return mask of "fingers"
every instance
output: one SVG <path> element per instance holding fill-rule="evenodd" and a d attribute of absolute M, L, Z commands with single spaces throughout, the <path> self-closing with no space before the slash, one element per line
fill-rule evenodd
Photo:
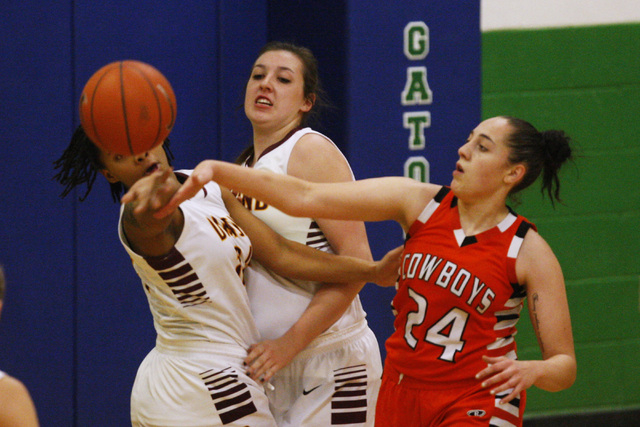
<path fill-rule="evenodd" d="M 378 276 L 375 283 L 383 287 L 395 286 L 399 275 L 401 260 L 401 256 L 404 246 L 400 246 L 388 252 L 381 260 L 377 262 L 379 272 L 377 274 Z"/>
<path fill-rule="evenodd" d="M 155 217 L 162 218 L 168 215 L 176 209 L 183 202 L 196 195 L 200 189 L 204 186 L 204 184 L 200 184 L 190 177 L 173 195 L 169 201 L 162 207 L 157 210 L 154 214 Z"/>
<path fill-rule="evenodd" d="M 247 375 L 253 379 L 263 383 L 269 381 L 278 370 L 277 364 L 275 362 L 272 357 L 271 352 L 260 346 L 252 346 L 244 362 L 247 367 L 246 371 Z"/>
<path fill-rule="evenodd" d="M 521 390 L 518 389 L 520 388 L 514 388 L 512 392 L 508 395 L 500 400 L 499 404 L 504 404 L 508 403 L 515 398 L 517 398 L 519 395 Z M 498 393 L 494 393 L 492 394 L 496 394 Z"/>
<path fill-rule="evenodd" d="M 154 213 L 155 218 L 163 218 L 170 214 L 183 202 L 193 197 L 209 182 L 213 179 L 213 166 L 211 161 L 203 161 L 194 169 L 189 177 L 179 189 L 174 194 L 168 202 Z"/>
<path fill-rule="evenodd" d="M 493 367 L 493 365 L 494 365 L 500 361 L 500 359 L 494 357 L 482 356 L 483 361 L 488 364 L 488 366 L 477 374 L 476 375 L 476 379 L 482 379 L 487 377 L 493 373 L 498 371 L 498 369 Z"/>
<path fill-rule="evenodd" d="M 136 202 L 136 211 L 141 211 L 162 202 L 158 197 L 168 194 L 170 187 L 170 183 L 169 179 L 173 171 L 171 167 L 166 169 L 159 170 L 147 176 L 143 177 L 136 181 L 121 199 L 121 203 L 126 204 Z"/>
<path fill-rule="evenodd" d="M 501 397 L 500 404 L 505 404 L 517 397 L 525 387 L 522 382 L 522 375 L 515 366 L 515 361 L 504 357 L 493 357 L 483 356 L 483 360 L 488 363 L 488 366 L 477 374 L 476 378 L 480 380 L 484 380 L 481 385 L 484 388 L 496 386 L 489 391 L 493 395 L 500 395 L 501 393 L 508 392 L 507 396 Z"/>

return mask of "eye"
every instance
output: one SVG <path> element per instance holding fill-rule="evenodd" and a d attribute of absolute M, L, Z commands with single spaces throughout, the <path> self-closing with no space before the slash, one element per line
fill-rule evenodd
<path fill-rule="evenodd" d="M 484 146 L 484 145 L 480 143 L 479 145 L 478 143 L 478 148 L 481 152 L 485 152 L 489 150 Z"/>
<path fill-rule="evenodd" d="M 291 80 L 287 78 L 283 77 L 279 77 L 278 80 L 279 81 L 285 84 L 287 84 L 291 82 Z"/>
<path fill-rule="evenodd" d="M 113 160 L 117 162 L 121 161 L 124 157 L 123 155 L 118 154 L 114 154 L 113 156 Z"/>
<path fill-rule="evenodd" d="M 264 74 L 257 72 L 253 74 L 252 74 L 251 78 L 254 80 L 260 80 L 264 78 Z"/>

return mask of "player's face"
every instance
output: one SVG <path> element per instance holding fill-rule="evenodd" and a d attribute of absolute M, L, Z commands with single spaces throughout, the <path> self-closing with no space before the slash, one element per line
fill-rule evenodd
<path fill-rule="evenodd" d="M 515 184 L 511 178 L 515 166 L 508 161 L 509 149 L 506 144 L 511 128 L 506 119 L 501 117 L 495 117 L 481 122 L 471 133 L 466 143 L 458 149 L 459 159 L 454 170 L 451 186 L 456 195 L 461 196 L 478 198 L 487 197 L 502 189 L 508 189 Z"/>
<path fill-rule="evenodd" d="M 100 158 L 104 168 L 100 171 L 107 179 L 111 183 L 121 182 L 126 188 L 130 188 L 133 184 L 141 178 L 150 174 L 159 169 L 164 169 L 169 167 L 168 160 L 162 144 L 150 150 L 137 156 L 125 156 L 101 150 L 101 154 Z"/>
<path fill-rule="evenodd" d="M 299 58 L 290 51 L 267 51 L 256 60 L 246 88 L 244 108 L 247 116 L 254 126 L 265 127 L 275 130 L 280 129 L 293 123 L 297 126 L 300 122 L 304 113 L 309 111 L 312 106 L 312 102 L 304 97 L 304 86 L 303 65 Z"/>

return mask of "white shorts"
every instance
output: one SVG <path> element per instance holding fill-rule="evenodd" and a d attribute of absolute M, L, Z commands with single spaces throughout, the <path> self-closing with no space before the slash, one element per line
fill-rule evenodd
<path fill-rule="evenodd" d="M 263 387 L 245 375 L 242 365 L 243 358 L 242 354 L 220 353 L 220 348 L 216 346 L 216 352 L 166 348 L 157 345 L 145 358 L 139 368 L 133 387 L 131 399 L 131 416 L 132 426 L 254 426 L 275 427 L 276 423 L 269 410 L 269 405 Z"/>
<path fill-rule="evenodd" d="M 277 373 L 270 381 L 275 390 L 267 390 L 272 413 L 280 427 L 328 427 L 333 425 L 348 426 L 373 426 L 375 419 L 375 407 L 381 381 L 382 367 L 378 344 L 374 334 L 364 320 L 355 325 L 340 331 L 321 336 L 313 342 L 314 346 L 303 351 L 287 366 Z"/>

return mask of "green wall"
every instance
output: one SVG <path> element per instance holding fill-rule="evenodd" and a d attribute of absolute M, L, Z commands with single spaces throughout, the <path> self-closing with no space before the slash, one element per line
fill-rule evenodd
<path fill-rule="evenodd" d="M 615 410 L 640 407 L 640 187 L 638 176 L 640 172 L 640 24 L 549 29 L 485 32 L 482 37 L 483 80 L 482 111 L 483 118 L 504 114 L 526 118 L 541 130 L 562 129 L 572 136 L 580 156 L 574 165 L 568 165 L 562 177 L 561 197 L 565 203 L 553 209 L 548 199 L 542 199 L 539 183 L 527 190 L 516 210 L 536 223 L 541 234 L 553 248 L 563 268 L 566 280 L 578 363 L 578 376 L 573 388 L 557 393 L 548 393 L 532 387 L 528 395 L 527 418 L 552 414 Z M 541 358 L 526 311 L 520 322 L 518 338 L 520 359 Z"/>

